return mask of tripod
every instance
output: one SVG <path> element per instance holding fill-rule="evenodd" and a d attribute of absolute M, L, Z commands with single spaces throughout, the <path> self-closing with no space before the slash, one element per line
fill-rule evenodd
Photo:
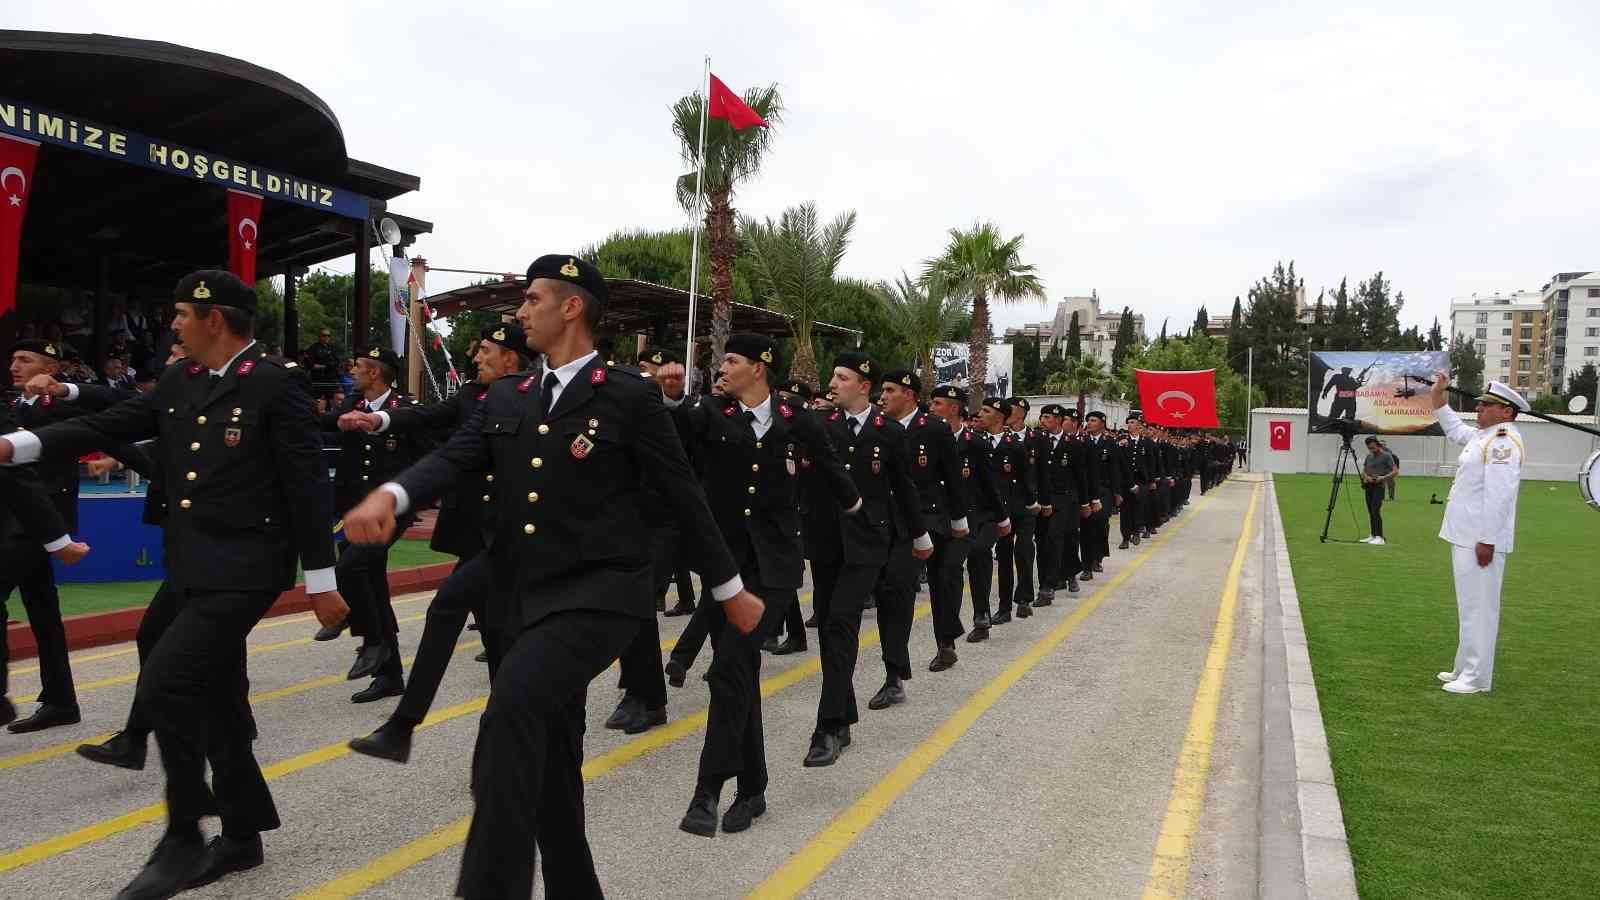
<path fill-rule="evenodd" d="M 1353 433 L 1349 431 L 1340 431 L 1341 443 L 1332 478 L 1329 500 L 1323 529 L 1319 540 L 1323 543 L 1328 542 L 1332 518 L 1348 466 L 1353 462 L 1358 469 L 1361 464 L 1352 445 Z M 1334 542 L 1349 542 L 1334 538 Z"/>

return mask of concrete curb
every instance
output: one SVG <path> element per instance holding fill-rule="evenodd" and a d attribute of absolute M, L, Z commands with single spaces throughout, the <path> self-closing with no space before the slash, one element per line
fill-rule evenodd
<path fill-rule="evenodd" d="M 1270 654 L 1281 650 L 1281 658 L 1269 660 L 1264 672 L 1272 672 L 1280 666 L 1287 683 L 1289 739 L 1292 743 L 1294 800 L 1299 820 L 1292 826 L 1297 832 L 1305 896 L 1312 898 L 1358 898 L 1356 881 L 1333 772 L 1285 537 L 1276 501 L 1275 487 L 1269 474 L 1267 478 L 1267 510 L 1275 558 L 1266 559 L 1267 566 L 1275 566 L 1276 592 L 1276 612 L 1281 640 L 1264 641 L 1264 650 Z M 1263 737 L 1283 741 L 1283 736 L 1268 733 Z"/>
<path fill-rule="evenodd" d="M 78 650 L 133 640 L 146 609 L 140 607 L 68 617 L 64 622 L 69 650 Z M 413 593 L 435 589 L 446 579 L 455 566 L 454 561 L 396 570 L 387 573 L 391 594 Z M 6 636 L 13 660 L 37 656 L 37 645 L 28 623 L 8 623 Z M 303 612 L 311 608 L 302 583 L 281 594 L 265 617 L 275 617 Z"/>

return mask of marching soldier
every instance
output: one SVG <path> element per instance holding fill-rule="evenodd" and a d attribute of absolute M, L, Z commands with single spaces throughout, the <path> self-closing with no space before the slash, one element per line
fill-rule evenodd
<path fill-rule="evenodd" d="M 544 354 L 544 374 L 496 381 L 471 419 L 444 445 L 347 513 L 345 529 L 355 543 L 387 544 L 408 510 L 442 495 L 458 481 L 486 471 L 495 473 L 488 558 L 508 606 L 505 624 L 516 633 L 494 679 L 475 754 L 474 809 L 456 894 L 468 897 L 528 897 L 532 892 L 538 845 L 547 896 L 598 897 L 602 894 L 583 826 L 582 740 L 585 694 L 589 682 L 616 661 L 646 622 L 653 620 L 653 569 L 646 525 L 639 510 L 639 484 L 649 480 L 665 497 L 722 612 L 742 635 L 755 631 L 763 616 L 763 602 L 745 589 L 687 460 L 658 389 L 641 376 L 606 364 L 594 350 L 594 329 L 606 310 L 607 282 L 593 266 L 570 255 L 549 255 L 531 263 L 519 317 L 531 350 Z"/>
<path fill-rule="evenodd" d="M 1003 624 L 1011 621 L 1014 607 L 1017 619 L 1032 616 L 1031 603 L 1036 597 L 1034 588 L 1036 533 L 1042 503 L 1046 502 L 1040 488 L 1039 468 L 1045 441 L 1025 423 L 1030 407 L 1026 397 L 1008 398 L 1009 411 L 1006 415 L 1005 429 L 1019 450 L 1016 464 L 1007 475 L 1013 480 L 1011 519 L 1013 523 L 1013 534 L 997 539 L 995 552 L 998 569 L 998 612 L 991 620 L 991 624 Z"/>
<path fill-rule="evenodd" d="M 249 706 L 236 700 L 245 637 L 294 578 L 297 559 L 304 567 L 308 595 L 320 622 L 335 625 L 348 611 L 334 586 L 331 516 L 308 383 L 302 373 L 266 353 L 253 339 L 255 291 L 226 271 L 203 270 L 177 283 L 175 329 L 194 362 L 169 368 L 154 390 L 97 413 L 0 439 L 0 463 L 73 460 L 83 453 L 123 442 L 158 438 L 158 461 L 171 512 L 165 526 L 169 590 L 157 596 L 179 607 L 140 671 L 137 699 L 153 723 L 167 777 L 167 830 L 146 866 L 119 896 L 127 898 L 164 897 L 261 864 L 261 832 L 278 828 L 278 815 L 252 751 Z M 204 845 L 198 820 L 221 811 L 223 834 Z M 216 792 L 205 784 L 208 762 Z"/>
<path fill-rule="evenodd" d="M 808 644 L 804 616 L 799 603 L 789 605 L 783 620 L 783 637 L 780 642 L 778 633 L 771 634 L 762 649 L 777 655 L 786 655 L 806 651 Z M 814 410 L 813 403 L 817 393 L 808 382 L 796 378 L 779 388 L 779 395 L 810 415 Z M 801 484 L 799 496 L 804 520 L 804 509 L 810 495 L 811 462 L 804 447 L 798 449 Z"/>
<path fill-rule="evenodd" d="M 896 538 L 878 588 L 877 617 L 886 676 L 884 684 L 869 702 L 868 707 L 875 710 L 906 702 L 903 681 L 911 678 L 909 643 L 922 563 L 912 552 L 911 537 L 917 529 L 925 529 L 933 543 L 933 554 L 928 560 L 930 601 L 949 608 L 953 602 L 943 595 L 954 585 L 957 592 L 952 605 L 959 610 L 959 582 L 947 578 L 950 543 L 969 535 L 967 496 L 957 488 L 961 477 L 961 462 L 949 423 L 918 402 L 922 387 L 919 375 L 906 369 L 886 372 L 881 390 L 882 409 L 901 425 L 922 512 L 920 522 L 895 521 Z"/>
<path fill-rule="evenodd" d="M 382 434 L 361 430 L 339 431 L 341 417 L 352 412 L 392 414 L 415 404 L 392 386 L 399 373 L 399 359 L 391 350 L 372 346 L 357 357 L 354 370 L 355 392 L 336 410 L 326 413 L 320 421 L 324 432 L 337 432 L 339 449 L 335 481 L 335 513 L 342 516 L 376 486 L 386 482 L 416 460 L 429 442 L 417 433 L 396 431 Z M 359 546 L 343 541 L 337 567 L 340 590 L 351 605 L 349 625 L 353 634 L 363 639 L 358 656 L 346 678 L 353 680 L 373 676 L 371 684 L 351 697 L 353 703 L 371 702 L 404 693 L 403 671 L 398 644 L 398 624 L 391 605 L 387 574 L 389 544 L 382 546 Z M 339 632 L 324 628 L 317 635 L 317 640 L 333 640 Z M 395 541 L 405 530 L 398 530 Z"/>
<path fill-rule="evenodd" d="M 1117 548 L 1124 549 L 1139 545 L 1142 538 L 1154 536 L 1153 519 L 1156 507 L 1152 496 L 1154 492 L 1154 462 L 1151 442 L 1142 435 L 1142 419 L 1138 412 L 1129 412 L 1125 422 L 1129 440 L 1122 452 L 1128 490 L 1121 509 L 1121 528 L 1122 540 Z"/>
<path fill-rule="evenodd" d="M 974 613 L 973 627 L 967 637 L 968 642 L 977 643 L 987 639 L 992 625 L 1011 621 L 1008 612 L 1005 619 L 990 616 L 989 589 L 1001 541 L 1015 537 L 1014 527 L 1018 516 L 1025 514 L 1035 505 L 1032 498 L 1022 493 L 1027 484 L 1023 476 L 1026 457 L 1021 441 L 1004 428 L 1012 407 L 1005 398 L 991 397 L 985 399 L 979 409 L 978 420 L 981 430 L 977 438 L 988 443 L 990 471 L 1005 509 L 1007 529 L 1004 535 L 996 528 L 995 554 L 990 555 L 987 548 L 979 547 L 984 536 L 980 535 L 968 560 L 968 573 Z M 1006 581 L 1001 580 L 1001 608 L 1005 609 L 1011 602 L 1005 594 Z"/>
<path fill-rule="evenodd" d="M 1080 523 L 1093 513 L 1086 453 L 1082 444 L 1066 430 L 1065 423 L 1077 424 L 1060 404 L 1047 404 L 1041 411 L 1039 475 L 1041 507 L 1037 532 L 1040 582 L 1035 607 L 1052 605 L 1056 587 L 1064 578 L 1068 592 L 1078 593 Z"/>
<path fill-rule="evenodd" d="M 1462 446 L 1439 537 L 1452 545 L 1452 562 L 1459 617 L 1459 642 L 1452 669 L 1438 674 L 1445 691 L 1459 695 L 1491 691 L 1500 609 L 1500 596 L 1507 554 L 1513 551 L 1520 472 L 1525 458 L 1523 441 L 1515 422 L 1518 413 L 1531 409 L 1519 392 L 1495 380 L 1477 400 L 1477 428 L 1466 424 L 1445 402 L 1449 373 L 1439 373 L 1430 392 L 1435 414 L 1446 437 Z"/>
<path fill-rule="evenodd" d="M 652 538 L 657 555 L 657 565 L 666 571 L 671 581 L 661 584 L 662 596 L 657 598 L 657 606 L 666 618 L 691 615 L 696 605 L 691 573 L 685 561 L 686 555 L 683 550 L 683 540 L 664 517 Z M 664 401 L 681 402 L 685 394 L 683 355 L 667 348 L 648 348 L 640 355 L 639 367 L 642 372 L 655 380 L 662 390 Z M 665 609 L 664 594 L 669 584 L 675 586 L 677 599 L 672 609 Z M 659 664 L 652 663 L 652 669 L 659 669 Z"/>
<path fill-rule="evenodd" d="M 1106 418 L 1103 412 L 1096 410 L 1085 414 L 1084 437 L 1091 494 L 1091 513 L 1080 532 L 1080 580 L 1092 580 L 1096 573 L 1103 571 L 1103 561 L 1109 554 L 1110 519 L 1113 509 L 1119 509 L 1122 517 L 1130 515 L 1131 497 L 1127 496 L 1126 461 L 1123 451 L 1105 430 Z"/>
<path fill-rule="evenodd" d="M 991 443 L 966 425 L 965 409 L 969 399 L 965 389 L 948 383 L 935 389 L 929 404 L 931 411 L 945 420 L 951 430 L 958 478 L 948 484 L 952 508 L 962 507 L 967 510 L 967 535 L 959 536 L 953 522 L 951 536 L 945 547 L 934 554 L 939 563 L 929 565 L 930 595 L 937 651 L 929 666 L 930 672 L 946 671 L 958 661 L 953 642 L 967 632 L 961 623 L 961 603 L 964 566 L 972 579 L 975 614 L 978 610 L 979 583 L 985 600 L 983 634 L 987 635 L 987 597 L 993 563 L 992 549 L 998 535 L 1010 534 L 1009 515 L 990 461 Z"/>

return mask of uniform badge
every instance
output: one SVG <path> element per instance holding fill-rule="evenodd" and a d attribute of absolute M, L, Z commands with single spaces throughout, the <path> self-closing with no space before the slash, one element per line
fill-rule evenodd
<path fill-rule="evenodd" d="M 573 441 L 570 448 L 571 455 L 576 459 L 581 460 L 587 457 L 594 447 L 594 443 L 585 435 L 578 435 Z"/>
<path fill-rule="evenodd" d="M 881 474 L 882 468 L 881 460 L 874 458 L 871 463 L 871 468 L 874 475 Z"/>
<path fill-rule="evenodd" d="M 224 443 L 227 448 L 235 448 L 240 445 L 242 436 L 242 431 L 238 428 L 231 427 L 224 430 Z"/>
<path fill-rule="evenodd" d="M 399 398 L 396 396 L 392 396 L 389 402 L 390 409 L 395 409 L 399 407 Z"/>
<path fill-rule="evenodd" d="M 536 381 L 537 375 L 529 375 L 517 385 L 517 391 L 524 394 L 528 393 L 532 385 Z"/>
<path fill-rule="evenodd" d="M 199 374 L 203 369 L 202 365 L 197 362 L 195 363 L 191 363 L 187 368 L 187 373 L 191 376 Z"/>
<path fill-rule="evenodd" d="M 971 477 L 972 469 L 968 466 L 963 466 L 961 469 L 961 477 L 965 479 Z"/>
<path fill-rule="evenodd" d="M 730 404 L 725 407 L 723 411 L 725 416 L 731 418 L 734 413 L 734 405 Z"/>
<path fill-rule="evenodd" d="M 919 454 L 917 458 L 917 463 L 919 467 L 925 467 L 929 465 L 929 458 L 924 454 Z"/>
<path fill-rule="evenodd" d="M 395 452 L 398 448 L 398 439 L 394 437 L 389 437 L 385 443 L 385 449 L 389 452 Z"/>
<path fill-rule="evenodd" d="M 874 427 L 882 428 L 884 425 L 884 419 L 881 414 L 874 417 L 873 423 Z"/>
<path fill-rule="evenodd" d="M 606 369 L 597 369 L 592 372 L 590 379 L 591 386 L 596 386 L 602 384 L 606 381 Z"/>
<path fill-rule="evenodd" d="M 1003 471 L 1008 473 L 1012 472 L 1013 466 L 1009 460 L 1003 463 Z"/>
<path fill-rule="evenodd" d="M 252 372 L 256 365 L 256 360 L 246 360 L 241 362 L 236 371 L 237 376 L 247 376 Z"/>
<path fill-rule="evenodd" d="M 780 404 L 778 408 L 780 414 L 785 420 L 792 419 L 794 414 L 793 410 L 786 405 Z"/>
<path fill-rule="evenodd" d="M 785 460 L 787 472 L 792 476 L 796 474 L 797 470 L 795 459 L 790 458 Z"/>
<path fill-rule="evenodd" d="M 576 265 L 574 259 L 569 258 L 568 262 L 560 267 L 560 273 L 567 278 L 574 278 L 579 277 L 580 271 Z"/>

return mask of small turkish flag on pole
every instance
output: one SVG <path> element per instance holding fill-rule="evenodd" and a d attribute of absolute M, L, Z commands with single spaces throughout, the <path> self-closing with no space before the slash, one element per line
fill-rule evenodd
<path fill-rule="evenodd" d="M 708 118 L 727 120 L 735 132 L 753 126 L 768 127 L 768 123 L 753 109 L 714 75 L 709 75 L 709 95 Z"/>
<path fill-rule="evenodd" d="M 248 285 L 256 281 L 256 262 L 262 202 L 262 196 L 229 189 L 227 193 L 227 203 L 229 230 L 229 269 Z"/>
<path fill-rule="evenodd" d="M 1288 421 L 1269 421 L 1269 446 L 1272 451 L 1289 451 L 1291 447 L 1292 423 Z"/>
<path fill-rule="evenodd" d="M 38 147 L 36 142 L 0 135 L 0 321 L 4 319 L 14 311 L 21 234 L 31 188 Z"/>
<path fill-rule="evenodd" d="M 1214 379 L 1214 370 L 1186 371 L 1171 372 L 1134 370 L 1145 422 L 1165 427 L 1188 428 L 1218 428 Z"/>

